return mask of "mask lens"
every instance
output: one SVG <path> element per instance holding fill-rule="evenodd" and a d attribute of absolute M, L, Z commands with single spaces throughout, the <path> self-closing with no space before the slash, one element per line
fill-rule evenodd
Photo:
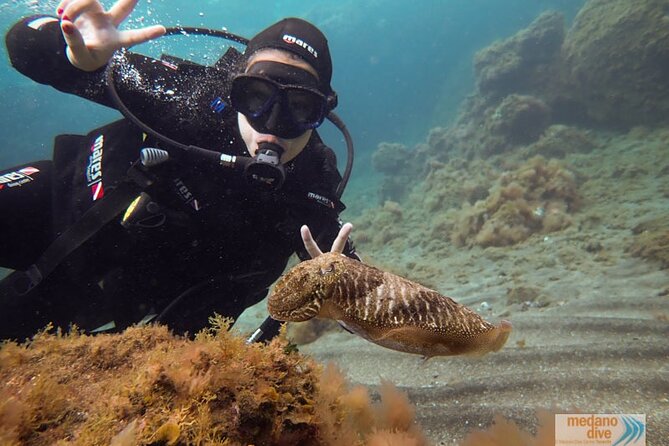
<path fill-rule="evenodd" d="M 321 124 L 324 116 L 325 102 L 325 98 L 318 94 L 309 90 L 293 88 L 287 88 L 285 92 L 286 96 L 286 103 L 295 124 L 304 128 L 314 128 Z"/>
<path fill-rule="evenodd" d="M 271 82 L 259 78 L 239 76 L 233 81 L 230 96 L 231 104 L 241 113 L 255 118 L 259 116 L 270 108 L 274 101 L 278 92 L 278 88 Z"/>

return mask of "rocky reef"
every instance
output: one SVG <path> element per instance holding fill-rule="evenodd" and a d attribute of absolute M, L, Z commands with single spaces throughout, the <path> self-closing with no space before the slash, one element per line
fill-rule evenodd
<path fill-rule="evenodd" d="M 645 221 L 635 226 L 632 231 L 635 235 L 628 249 L 631 254 L 659 264 L 665 269 L 669 269 L 669 214 L 661 217 Z"/>
<path fill-rule="evenodd" d="M 643 184 L 667 196 L 666 182 L 659 179 L 667 173 L 661 145 L 666 143 L 669 91 L 666 50 L 669 46 L 669 18 L 665 1 L 645 0 L 631 4 L 623 0 L 589 0 L 568 28 L 561 13 L 546 11 L 521 31 L 480 50 L 474 57 L 475 90 L 461 104 L 457 118 L 451 125 L 432 128 L 424 140 L 412 147 L 382 142 L 374 156 L 374 168 L 384 176 L 380 205 L 358 216 L 356 235 L 363 252 L 403 251 L 409 259 L 401 265 L 386 264 L 400 274 L 431 284 L 440 268 L 426 258 L 424 262 L 416 253 L 431 251 L 446 257 L 461 248 L 511 246 L 576 227 L 591 226 L 593 221 L 615 221 L 635 235 L 626 253 L 664 264 L 664 232 L 643 229 L 635 215 L 631 221 L 623 221 L 615 215 L 596 216 L 609 201 L 638 195 Z"/>
<path fill-rule="evenodd" d="M 597 148 L 600 147 L 600 143 L 592 136 L 590 131 L 571 126 L 557 124 L 549 127 L 545 130 L 537 141 L 521 150 L 525 150 L 528 156 L 540 155 L 547 158 L 563 158 L 570 154 L 579 153 L 583 154 L 588 153 Z"/>
<path fill-rule="evenodd" d="M 451 240 L 457 246 L 476 244 L 483 246 L 501 246 L 512 245 L 526 239 L 535 232 L 547 233 L 563 229 L 571 224 L 570 214 L 578 208 L 579 199 L 575 175 L 554 160 L 547 161 L 542 157 L 536 156 L 515 170 L 502 175 L 485 200 L 478 201 L 473 205 L 465 204 L 457 216 L 454 230 L 451 234 Z"/>
<path fill-rule="evenodd" d="M 424 155 L 427 150 L 427 146 L 423 145 L 410 150 L 402 144 L 396 143 L 381 143 L 372 156 L 372 165 L 375 170 L 384 174 L 384 178 L 379 191 L 379 197 L 381 202 L 388 200 L 397 201 L 404 198 L 408 190 L 406 185 L 412 182 L 424 169 Z"/>
<path fill-rule="evenodd" d="M 541 15 L 526 28 L 511 37 L 495 42 L 474 55 L 474 68 L 476 89 L 461 105 L 457 119 L 451 127 L 434 129 L 429 136 L 427 145 L 419 144 L 422 156 L 427 155 L 443 162 L 454 156 L 473 158 L 505 153 L 536 142 L 554 125 L 576 128 L 594 128 L 625 133 L 635 126 L 660 126 L 669 124 L 669 45 L 669 16 L 665 2 L 658 0 L 643 0 L 632 3 L 625 0 L 589 0 L 567 31 L 562 13 L 550 11 Z M 404 159 L 411 159 L 417 150 L 405 149 Z M 379 151 L 386 151 L 388 142 L 379 146 Z M 386 173 L 386 169 L 377 166 L 379 171 Z"/>
<path fill-rule="evenodd" d="M 546 12 L 539 17 L 526 28 L 510 38 L 496 42 L 476 53 L 474 61 L 474 68 L 476 79 L 476 84 L 481 96 L 492 99 L 501 99 L 513 93 L 532 94 L 538 91 L 543 92 L 546 85 L 551 83 L 555 78 L 556 71 L 553 67 L 559 60 L 560 51 L 564 38 L 565 32 L 563 15 L 557 12 Z"/>
<path fill-rule="evenodd" d="M 534 143 L 549 125 L 559 121 L 560 115 L 555 115 L 554 107 L 561 95 L 562 77 L 561 48 L 565 35 L 565 26 L 562 14 L 555 12 L 546 12 L 540 16 L 525 29 L 510 38 L 496 42 L 476 54 L 474 60 L 474 70 L 476 78 L 476 91 L 465 100 L 461 106 L 457 120 L 451 128 L 442 131 L 439 139 L 450 141 L 447 145 L 443 144 L 432 145 L 438 151 L 445 149 L 452 154 L 469 158 L 504 153 L 520 145 Z"/>
<path fill-rule="evenodd" d="M 612 129 L 625 130 L 637 125 L 669 125 L 669 14 L 666 0 L 640 0 L 632 2 L 625 0 L 590 0 L 580 11 L 565 39 L 562 49 L 562 55 L 565 84 L 564 95 L 583 112 L 584 118 L 596 125 Z"/>
<path fill-rule="evenodd" d="M 483 161 L 452 160 L 448 163 L 432 162 L 429 172 L 424 181 L 415 186 L 404 204 L 390 201 L 361 218 L 355 240 L 373 245 L 372 250 L 396 243 L 401 238 L 402 226 L 415 222 L 413 232 L 422 229 L 426 221 L 429 233 L 424 239 L 450 240 L 457 247 L 477 245 L 482 246 L 509 246 L 525 240 L 534 234 L 545 234 L 567 228 L 572 222 L 572 214 L 578 210 L 581 199 L 578 190 L 578 175 L 556 159 L 547 159 L 538 155 L 526 161 L 507 162 L 503 169 Z"/>

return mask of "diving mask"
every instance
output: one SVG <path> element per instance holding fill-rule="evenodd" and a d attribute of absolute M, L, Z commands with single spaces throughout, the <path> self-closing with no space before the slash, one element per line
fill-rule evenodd
<path fill-rule="evenodd" d="M 230 102 L 237 111 L 245 115 L 250 125 L 260 133 L 269 134 L 288 139 L 296 138 L 308 130 L 313 129 L 321 125 L 329 110 L 328 98 L 318 89 L 318 80 L 311 73 L 295 66 L 271 61 L 261 61 L 253 64 L 246 73 L 236 76 L 232 83 L 230 95 Z"/>

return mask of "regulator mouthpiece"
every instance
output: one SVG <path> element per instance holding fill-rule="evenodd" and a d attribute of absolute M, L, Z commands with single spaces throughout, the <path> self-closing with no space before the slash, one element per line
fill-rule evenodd
<path fill-rule="evenodd" d="M 259 144 L 256 154 L 251 163 L 247 164 L 244 174 L 245 178 L 253 184 L 267 190 L 278 190 L 283 184 L 285 180 L 285 169 L 280 160 L 283 150 L 279 145 L 267 142 Z"/>

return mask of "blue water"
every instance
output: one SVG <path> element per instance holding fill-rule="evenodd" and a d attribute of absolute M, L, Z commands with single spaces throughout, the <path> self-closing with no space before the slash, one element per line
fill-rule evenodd
<path fill-rule="evenodd" d="M 226 27 L 231 31 L 248 37 L 282 17 L 299 16 L 314 22 L 329 38 L 334 65 L 333 85 L 340 97 L 340 105 L 336 111 L 348 125 L 356 144 L 359 169 L 366 166 L 369 155 L 381 141 L 401 142 L 410 146 L 421 141 L 431 127 L 447 125 L 456 114 L 458 105 L 473 86 L 472 55 L 498 38 L 508 37 L 527 25 L 541 12 L 548 9 L 562 10 L 569 21 L 583 4 L 582 0 L 428 0 L 412 2 L 394 0 L 356 1 L 279 1 L 271 3 L 265 0 L 236 1 L 214 0 L 191 2 L 183 0 L 141 1 L 125 26 L 156 23 L 206 26 L 214 28 Z M 53 136 L 60 133 L 83 132 L 120 116 L 116 112 L 37 84 L 15 72 L 9 64 L 3 47 L 3 62 L 0 68 L 0 128 L 3 143 L 0 149 L 0 168 L 50 156 Z M 202 62 L 213 61 L 219 52 L 220 41 L 195 38 L 169 38 L 137 49 L 150 54 L 166 52 L 193 58 Z M 53 13 L 58 1 L 14 0 L 0 5 L 0 29 L 4 32 L 20 17 L 37 13 Z M 337 150 L 344 148 L 339 135 L 325 125 L 322 133 Z"/>

